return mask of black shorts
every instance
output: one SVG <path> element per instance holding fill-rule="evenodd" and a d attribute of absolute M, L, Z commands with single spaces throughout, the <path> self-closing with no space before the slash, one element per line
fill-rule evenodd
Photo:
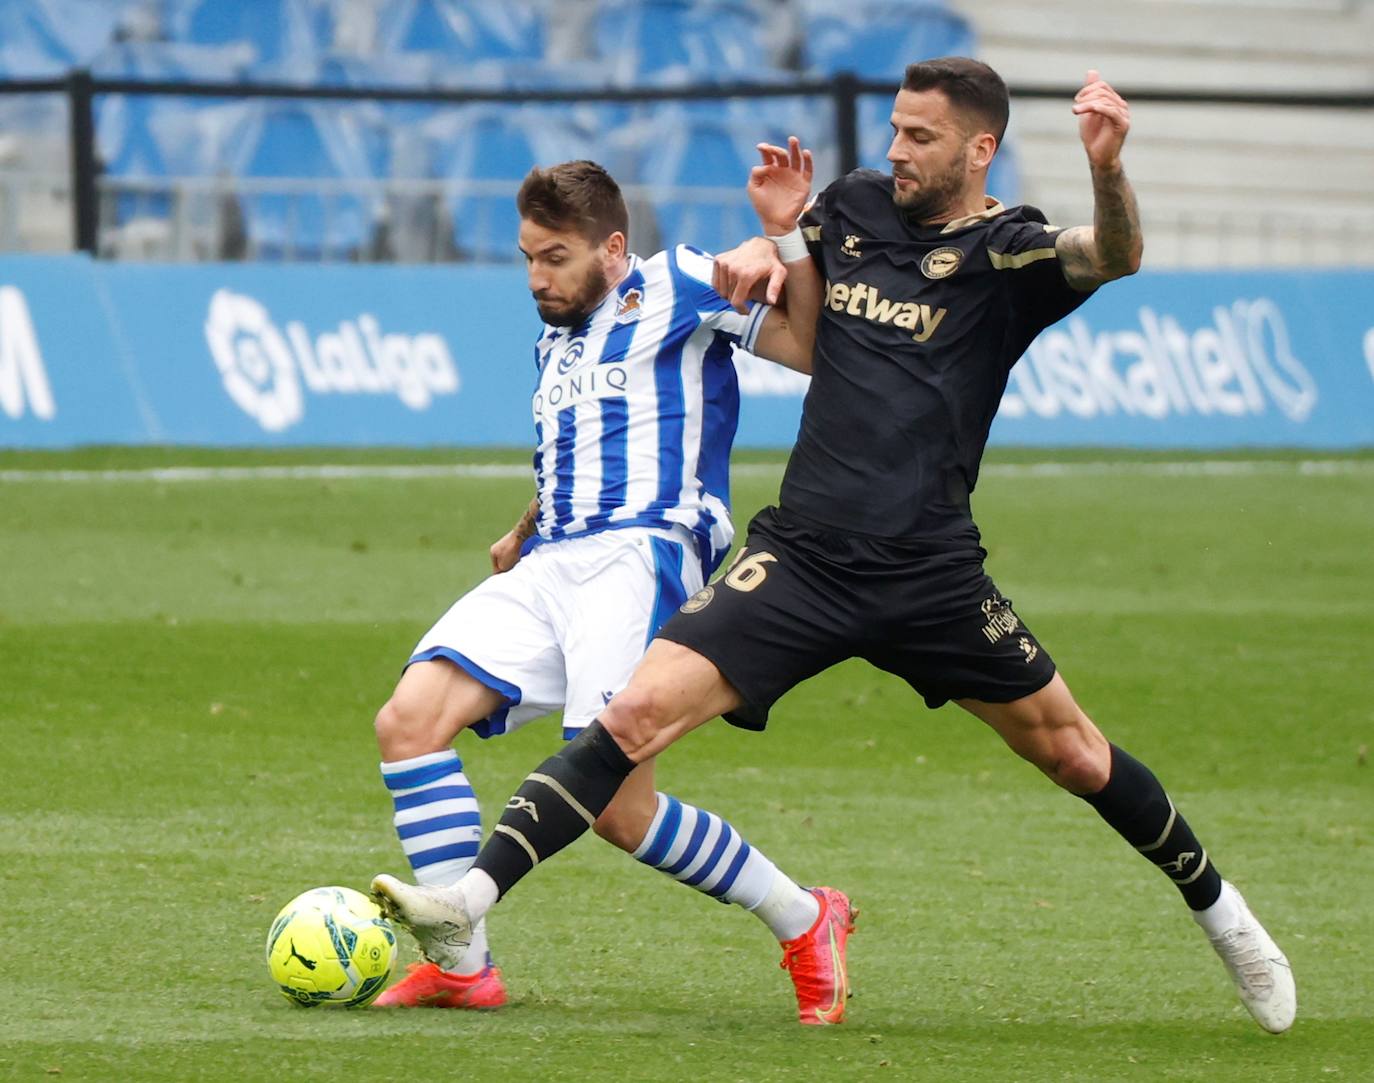
<path fill-rule="evenodd" d="M 750 524 L 746 544 L 728 571 L 691 598 L 662 627 L 657 635 L 690 648 L 711 660 L 740 694 L 744 704 L 725 718 L 746 729 L 763 729 L 774 702 L 798 683 L 847 658 L 859 657 L 906 680 L 933 709 L 954 698 L 1006 703 L 1041 690 L 1056 673 L 1053 661 L 983 570 L 984 553 L 970 524 L 970 537 L 912 548 L 876 538 L 835 531 L 774 508 L 765 508 Z"/>

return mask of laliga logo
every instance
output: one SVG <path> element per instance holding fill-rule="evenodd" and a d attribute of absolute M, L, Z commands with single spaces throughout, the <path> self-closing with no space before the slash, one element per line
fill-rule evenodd
<path fill-rule="evenodd" d="M 376 318 L 367 313 L 340 323 L 337 330 L 313 336 L 299 320 L 286 323 L 284 333 L 273 322 L 265 307 L 253 298 L 221 288 L 212 297 L 205 325 L 206 340 L 230 398 L 268 432 L 283 431 L 304 417 L 304 389 L 316 394 L 394 394 L 406 407 L 419 412 L 428 408 L 435 396 L 456 394 L 460 385 L 457 368 L 440 334 L 383 334 Z"/>
<path fill-rule="evenodd" d="M 205 328 L 207 341 L 228 393 L 234 402 L 269 432 L 281 431 L 299 421 L 303 414 L 302 396 L 291 352 L 263 306 L 252 298 L 221 289 L 212 298 Z"/>

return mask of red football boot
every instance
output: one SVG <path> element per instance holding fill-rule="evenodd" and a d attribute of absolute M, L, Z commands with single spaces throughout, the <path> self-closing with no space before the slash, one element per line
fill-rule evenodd
<path fill-rule="evenodd" d="M 797 996 L 800 1022 L 804 1025 L 840 1024 L 844 1018 L 847 998 L 850 994 L 846 968 L 846 942 L 853 930 L 858 911 L 841 891 L 829 887 L 809 888 L 820 904 L 819 915 L 809 931 L 796 939 L 783 942 L 784 953 L 781 966 L 790 972 Z"/>
<path fill-rule="evenodd" d="M 436 963 L 411 963 L 405 977 L 384 991 L 373 1004 L 382 1007 L 427 1007 L 473 1009 L 489 1009 L 501 1007 L 506 1003 L 506 993 L 499 969 L 490 965 L 474 975 L 458 975 L 442 970 Z"/>

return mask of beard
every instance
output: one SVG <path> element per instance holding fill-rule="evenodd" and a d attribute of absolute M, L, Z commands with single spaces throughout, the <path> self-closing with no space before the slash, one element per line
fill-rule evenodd
<path fill-rule="evenodd" d="M 603 269 L 598 265 L 590 269 L 581 287 L 572 299 L 562 304 L 542 302 L 535 296 L 536 306 L 540 317 L 546 325 L 562 327 L 574 327 L 581 324 L 606 295 L 609 289 L 609 281 Z"/>
<path fill-rule="evenodd" d="M 943 172 L 923 178 L 922 187 L 912 191 L 904 191 L 894 185 L 893 199 L 898 208 L 918 222 L 936 221 L 959 201 L 965 182 L 965 170 L 961 154 Z M 894 167 L 893 176 L 916 180 L 905 173 L 898 173 Z"/>

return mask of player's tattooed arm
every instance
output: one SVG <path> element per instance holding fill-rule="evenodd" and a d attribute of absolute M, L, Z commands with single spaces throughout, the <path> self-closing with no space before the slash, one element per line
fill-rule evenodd
<path fill-rule="evenodd" d="M 1077 289 L 1090 289 L 1105 282 L 1134 273 L 1139 268 L 1143 249 L 1143 239 L 1135 195 L 1122 167 L 1120 155 L 1131 122 L 1128 103 L 1092 69 L 1074 100 L 1073 112 L 1078 116 L 1080 134 L 1090 165 L 1094 195 L 1094 224 L 1067 229 L 1056 238 L 1056 250 L 1065 279 Z"/>
<path fill-rule="evenodd" d="M 1055 245 L 1064 279 L 1074 288 L 1082 290 L 1092 289 L 1109 281 L 1132 274 L 1139 269 L 1143 247 L 1138 206 L 1131 186 L 1119 164 L 1113 171 L 1094 169 L 1094 225 L 1068 228 L 1058 235 Z"/>
<path fill-rule="evenodd" d="M 489 548 L 493 573 L 501 573 L 510 570 L 519 561 L 523 543 L 535 534 L 539 505 L 537 496 L 530 503 L 522 517 L 510 531 Z"/>

